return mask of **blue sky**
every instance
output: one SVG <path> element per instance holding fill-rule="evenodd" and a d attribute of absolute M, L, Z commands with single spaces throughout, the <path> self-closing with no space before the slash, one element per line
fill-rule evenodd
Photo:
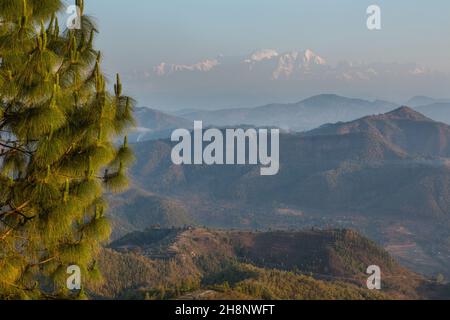
<path fill-rule="evenodd" d="M 139 104 L 161 108 L 177 109 L 202 107 L 211 108 L 259 105 L 268 102 L 293 102 L 314 94 L 327 92 L 369 99 L 378 98 L 400 102 L 414 95 L 425 95 L 447 97 L 450 84 L 450 1 L 444 0 L 209 0 L 85 0 L 87 14 L 94 17 L 101 31 L 96 40 L 96 47 L 103 51 L 103 66 L 110 80 L 116 72 L 122 73 L 128 92 L 139 100 Z M 387 79 L 374 83 L 361 81 L 355 84 L 337 83 L 328 86 L 322 82 L 307 85 L 292 83 L 290 89 L 279 84 L 276 95 L 270 81 L 253 90 L 253 84 L 241 85 L 233 80 L 212 88 L 209 78 L 190 79 L 184 82 L 151 80 L 142 77 L 154 72 L 153 67 L 161 63 L 190 64 L 220 56 L 242 57 L 260 49 L 274 49 L 281 53 L 289 51 L 311 49 L 332 65 L 345 61 L 369 63 L 414 63 L 445 73 L 445 76 Z M 381 6 L 382 31 L 369 31 L 366 26 L 366 7 L 374 4 Z"/>
<path fill-rule="evenodd" d="M 261 48 L 273 48 L 279 51 L 310 48 L 332 61 L 344 60 L 416 62 L 435 68 L 450 69 L 450 1 L 444 0 L 427 1 L 423 0 L 368 1 L 364 0 L 317 0 L 313 1 L 295 0 L 153 0 L 149 1 L 137 0 L 87 0 L 87 12 L 97 18 L 101 32 L 97 44 L 104 50 L 108 67 L 120 65 L 120 69 L 137 68 L 162 62 L 189 63 L 220 54 L 231 55 L 243 55 Z M 382 10 L 382 31 L 371 32 L 366 29 L 366 8 L 371 4 L 378 4 Z"/>

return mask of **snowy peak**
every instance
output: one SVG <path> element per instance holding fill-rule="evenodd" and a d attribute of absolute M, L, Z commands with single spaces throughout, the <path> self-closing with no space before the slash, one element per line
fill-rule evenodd
<path fill-rule="evenodd" d="M 316 54 L 312 50 L 308 49 L 303 52 L 298 51 L 294 51 L 284 54 L 280 56 L 277 69 L 273 73 L 273 79 L 285 78 L 289 78 L 295 74 L 299 72 L 308 73 L 313 69 L 318 66 L 325 66 L 327 63 L 325 59 Z"/>
<path fill-rule="evenodd" d="M 316 54 L 312 51 L 308 49 L 307 49 L 304 54 L 304 62 L 307 63 L 312 63 L 320 65 L 324 65 L 327 63 L 326 60 Z"/>
<path fill-rule="evenodd" d="M 241 63 L 249 66 L 247 70 L 258 70 L 258 67 L 266 68 L 267 66 L 271 67 L 270 73 L 273 79 L 277 79 L 281 77 L 287 78 L 299 71 L 308 71 L 312 69 L 316 66 L 323 66 L 327 64 L 325 59 L 321 57 L 309 49 L 302 51 L 293 51 L 281 54 L 277 51 L 273 49 L 263 49 L 254 52 L 241 60 Z M 220 56 L 214 59 L 208 59 L 192 64 L 174 64 L 162 63 L 152 69 L 157 76 L 165 76 L 182 72 L 208 72 L 213 71 L 218 68 L 226 57 Z"/>
<path fill-rule="evenodd" d="M 270 49 L 263 49 L 253 53 L 249 58 L 244 61 L 248 63 L 255 62 L 259 62 L 265 60 L 269 60 L 271 59 L 279 56 L 279 54 L 276 50 Z"/>
<path fill-rule="evenodd" d="M 206 72 L 210 71 L 220 64 L 217 59 L 209 59 L 193 64 L 189 65 L 177 64 L 168 64 L 164 62 L 155 67 L 154 66 L 154 71 L 158 76 L 162 76 L 184 71 L 195 71 Z"/>

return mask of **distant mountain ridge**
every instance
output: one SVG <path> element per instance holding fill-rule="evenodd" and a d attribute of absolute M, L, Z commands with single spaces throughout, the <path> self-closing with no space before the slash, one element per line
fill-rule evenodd
<path fill-rule="evenodd" d="M 433 119 L 443 122 L 447 124 L 450 124 L 450 103 L 448 102 L 446 103 L 443 102 L 439 103 L 435 103 L 428 105 L 421 106 L 416 108 L 416 110 L 424 114 Z"/>
<path fill-rule="evenodd" d="M 169 138 L 174 129 L 183 128 L 192 129 L 194 121 L 203 121 L 205 126 L 226 127 L 238 126 L 273 127 L 278 127 L 284 130 L 299 131 L 308 131 L 329 123 L 344 122 L 355 120 L 365 116 L 380 115 L 401 107 L 391 102 L 380 100 L 369 101 L 362 99 L 349 98 L 333 94 L 320 94 L 295 103 L 287 104 L 270 104 L 258 107 L 248 108 L 239 108 L 210 111 L 202 110 L 186 110 L 173 114 L 154 109 L 144 107 L 135 109 L 135 117 L 137 121 L 137 127 L 130 135 L 131 142 Z M 413 109 L 434 120 L 450 124 L 450 104 L 442 103 L 436 103 L 431 105 L 419 106 Z"/>
<path fill-rule="evenodd" d="M 438 99 L 430 97 L 424 96 L 416 96 L 412 98 L 405 104 L 407 105 L 414 108 L 433 104 L 440 103 L 450 103 L 450 99 Z"/>
<path fill-rule="evenodd" d="M 297 103 L 287 104 L 271 104 L 259 107 L 253 108 L 227 109 L 215 111 L 201 111 L 183 114 L 180 116 L 192 120 L 202 120 L 209 125 L 214 125 L 219 126 L 230 125 L 249 124 L 257 126 L 277 126 L 284 129 L 289 129 L 297 131 L 309 130 L 329 122 L 347 121 L 359 118 L 368 115 L 386 112 L 394 109 L 398 107 L 397 105 L 389 102 L 378 100 L 372 102 L 360 99 L 353 99 L 340 96 L 333 94 L 321 94 L 323 95 L 314 96 Z"/>

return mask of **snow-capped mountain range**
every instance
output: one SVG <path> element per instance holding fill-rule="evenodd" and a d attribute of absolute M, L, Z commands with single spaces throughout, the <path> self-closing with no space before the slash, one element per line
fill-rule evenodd
<path fill-rule="evenodd" d="M 198 63 L 190 65 L 182 65 L 162 63 L 154 68 L 154 71 L 158 76 L 162 76 L 178 72 L 187 71 L 210 71 L 215 67 L 219 65 L 219 60 L 215 59 L 208 60 L 202 61 Z"/>
<path fill-rule="evenodd" d="M 285 53 L 278 53 L 278 51 L 271 49 L 264 49 L 256 51 L 247 57 L 236 61 L 241 67 L 243 71 L 251 71 L 259 67 L 272 67 L 272 79 L 289 78 L 297 73 L 305 73 L 309 72 L 318 66 L 327 66 L 327 61 L 309 49 L 302 51 L 293 51 Z M 164 62 L 154 67 L 153 71 L 158 76 L 166 76 L 185 71 L 210 72 L 218 69 L 226 65 L 227 58 L 222 55 L 214 59 L 208 59 L 192 64 L 169 64 Z"/>
<path fill-rule="evenodd" d="M 153 68 L 153 75 L 160 77 L 164 77 L 187 72 L 191 72 L 207 73 L 224 71 L 220 69 L 230 69 L 244 73 L 257 73 L 273 80 L 285 80 L 299 78 L 303 76 L 317 76 L 347 81 L 352 80 L 369 80 L 383 74 L 404 75 L 419 75 L 431 72 L 425 68 L 412 64 L 403 65 L 401 64 L 373 64 L 355 63 L 348 61 L 342 62 L 335 66 L 328 63 L 326 59 L 309 49 L 302 51 L 293 51 L 281 53 L 273 49 L 263 49 L 254 52 L 245 57 L 232 58 L 221 55 L 216 58 L 208 59 L 192 64 L 172 64 L 163 62 Z"/>
<path fill-rule="evenodd" d="M 394 63 L 378 62 L 374 63 L 347 61 L 336 63 L 328 61 L 337 61 L 336 57 L 326 57 L 310 49 L 284 52 L 273 49 L 262 49 L 243 56 L 233 56 L 221 55 L 190 63 L 178 63 L 162 62 L 153 67 L 139 69 L 129 74 L 128 82 L 132 84 L 134 91 L 138 93 L 139 98 L 147 104 L 165 108 L 199 108 L 212 109 L 261 105 L 270 102 L 288 102 L 297 101 L 302 98 L 326 92 L 358 97 L 401 101 L 417 94 L 432 96 L 446 96 L 450 82 L 450 75 L 440 71 L 436 71 L 414 63 Z"/>

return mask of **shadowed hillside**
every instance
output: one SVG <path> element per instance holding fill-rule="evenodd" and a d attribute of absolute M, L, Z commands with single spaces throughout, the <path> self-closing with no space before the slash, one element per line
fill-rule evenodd
<path fill-rule="evenodd" d="M 112 239 L 116 239 L 132 231 L 141 230 L 146 227 L 157 225 L 161 227 L 178 227 L 193 224 L 193 221 L 183 204 L 179 201 L 172 199 L 158 196 L 144 191 L 137 188 L 133 188 L 121 195 L 114 197 L 111 201 L 111 210 L 113 213 L 112 217 L 113 229 Z"/>
<path fill-rule="evenodd" d="M 201 200 L 211 199 L 254 204 L 270 204 L 277 203 L 318 210 L 350 211 L 365 214 L 421 216 L 447 218 L 450 211 L 449 161 L 445 158 L 450 151 L 450 127 L 433 121 L 408 108 L 402 108 L 387 114 L 364 118 L 351 123 L 331 125 L 303 134 L 283 134 L 280 143 L 280 173 L 272 177 L 261 177 L 257 166 L 176 166 L 172 164 L 170 156 L 172 144 L 165 140 L 141 143 L 135 147 L 137 163 L 133 170 L 134 179 L 145 190 L 170 196 Z"/>
<path fill-rule="evenodd" d="M 382 139 L 391 144 L 399 147 L 407 153 L 411 155 L 423 156 L 446 157 L 450 157 L 450 128 L 448 125 L 434 121 L 417 112 L 407 107 L 402 107 L 386 114 L 375 116 L 370 116 L 348 123 L 342 123 L 327 125 L 307 133 L 309 135 L 342 135 L 363 132 L 379 136 Z"/>

